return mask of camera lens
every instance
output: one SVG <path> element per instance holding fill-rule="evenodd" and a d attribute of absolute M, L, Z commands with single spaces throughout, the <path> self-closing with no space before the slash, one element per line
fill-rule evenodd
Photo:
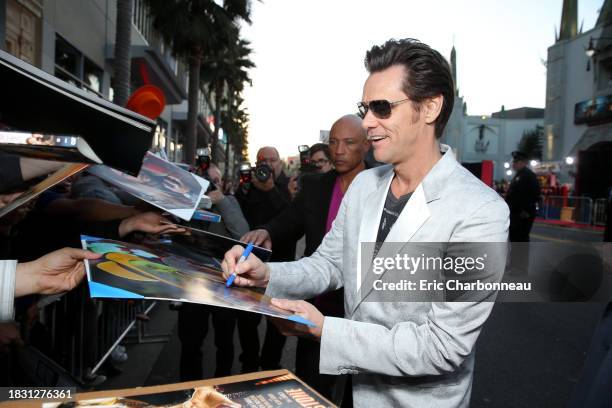
<path fill-rule="evenodd" d="M 261 182 L 265 182 L 271 177 L 272 173 L 272 169 L 266 164 L 260 164 L 255 168 L 255 172 L 254 173 L 257 180 Z"/>

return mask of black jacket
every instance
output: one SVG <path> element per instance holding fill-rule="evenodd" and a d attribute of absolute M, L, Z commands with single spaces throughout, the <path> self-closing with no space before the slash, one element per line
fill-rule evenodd
<path fill-rule="evenodd" d="M 282 173 L 275 181 L 275 187 L 269 191 L 262 191 L 251 185 L 248 191 L 240 189 L 236 192 L 235 196 L 239 203 L 243 213 L 251 229 L 255 229 L 269 221 L 288 207 L 291 201 L 291 198 L 288 189 L 289 178 Z M 296 240 L 284 240 L 273 247 L 272 255 L 269 261 L 293 261 L 295 257 Z"/>
<path fill-rule="evenodd" d="M 309 256 L 314 253 L 324 238 L 328 213 L 334 185 L 338 175 L 336 171 L 331 171 L 323 174 L 307 175 L 302 178 L 300 191 L 288 208 L 267 223 L 261 226 L 269 232 L 272 242 L 273 254 L 279 244 L 287 241 L 294 242 L 305 235 L 306 243 L 304 255 Z M 343 290 L 339 289 L 316 297 L 310 301 L 325 315 L 329 316 L 344 317 L 343 300 Z"/>
<path fill-rule="evenodd" d="M 316 250 L 325 235 L 326 222 L 334 184 L 338 175 L 335 170 L 322 174 L 307 175 L 302 178 L 300 190 L 291 204 L 280 214 L 261 226 L 268 231 L 272 240 L 273 248 L 280 242 L 287 240 L 296 241 L 305 235 L 306 243 L 304 255 L 309 256 Z"/>
<path fill-rule="evenodd" d="M 516 214 L 525 211 L 531 216 L 535 216 L 536 212 L 536 205 L 540 196 L 540 187 L 535 173 L 525 166 L 524 168 L 518 171 L 510 184 L 509 189 L 506 195 L 506 201 L 509 207 L 511 214 Z"/>

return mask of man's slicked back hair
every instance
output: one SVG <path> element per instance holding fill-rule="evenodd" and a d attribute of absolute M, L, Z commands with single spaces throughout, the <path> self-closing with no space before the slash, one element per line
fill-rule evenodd
<path fill-rule="evenodd" d="M 411 100 L 416 111 L 420 111 L 421 103 L 427 99 L 441 95 L 443 96 L 443 104 L 439 115 L 435 122 L 435 136 L 440 138 L 452 112 L 454 101 L 454 83 L 449 64 L 441 54 L 427 45 L 415 39 L 408 38 L 399 40 L 392 39 L 379 46 L 374 46 L 366 53 L 365 66 L 370 74 L 382 71 L 396 65 L 403 66 L 407 74 L 402 85 L 402 90 Z"/>

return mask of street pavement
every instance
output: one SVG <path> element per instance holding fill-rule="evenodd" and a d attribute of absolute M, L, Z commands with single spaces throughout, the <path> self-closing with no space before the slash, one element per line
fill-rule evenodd
<path fill-rule="evenodd" d="M 566 406 L 580 373 L 593 331 L 606 305 L 599 303 L 507 303 L 496 304 L 482 332 L 477 345 L 476 363 L 471 407 L 513 407 L 561 407 Z M 535 223 L 530 239 L 535 242 L 550 242 L 570 245 L 580 242 L 602 242 L 603 234 L 598 231 L 563 227 Z"/>
<path fill-rule="evenodd" d="M 585 228 L 572 228 L 552 225 L 541 223 L 535 223 L 531 231 L 530 240 L 538 242 L 558 242 L 562 243 L 583 242 L 603 242 L 603 232 Z"/>

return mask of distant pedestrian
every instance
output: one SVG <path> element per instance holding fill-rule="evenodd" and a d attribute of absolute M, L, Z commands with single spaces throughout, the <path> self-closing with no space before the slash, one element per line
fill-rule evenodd
<path fill-rule="evenodd" d="M 512 154 L 512 168 L 516 173 L 510 183 L 505 198 L 510 210 L 509 241 L 515 243 L 525 243 L 523 244 L 512 244 L 511 253 L 509 260 L 509 270 L 511 274 L 523 275 L 528 273 L 529 257 L 529 248 L 530 234 L 537 210 L 537 205 L 540 195 L 540 186 L 535 173 L 528 166 L 528 158 L 526 154 L 520 151 L 514 151 Z"/>
<path fill-rule="evenodd" d="M 528 158 L 526 154 L 520 151 L 513 151 L 512 169 L 517 171 L 510 184 L 506 197 L 506 201 L 510 209 L 510 219 L 509 240 L 512 242 L 529 242 L 529 236 L 535 217 L 537 210 L 537 205 L 540 195 L 540 186 L 535 173 L 528 166 Z"/>

